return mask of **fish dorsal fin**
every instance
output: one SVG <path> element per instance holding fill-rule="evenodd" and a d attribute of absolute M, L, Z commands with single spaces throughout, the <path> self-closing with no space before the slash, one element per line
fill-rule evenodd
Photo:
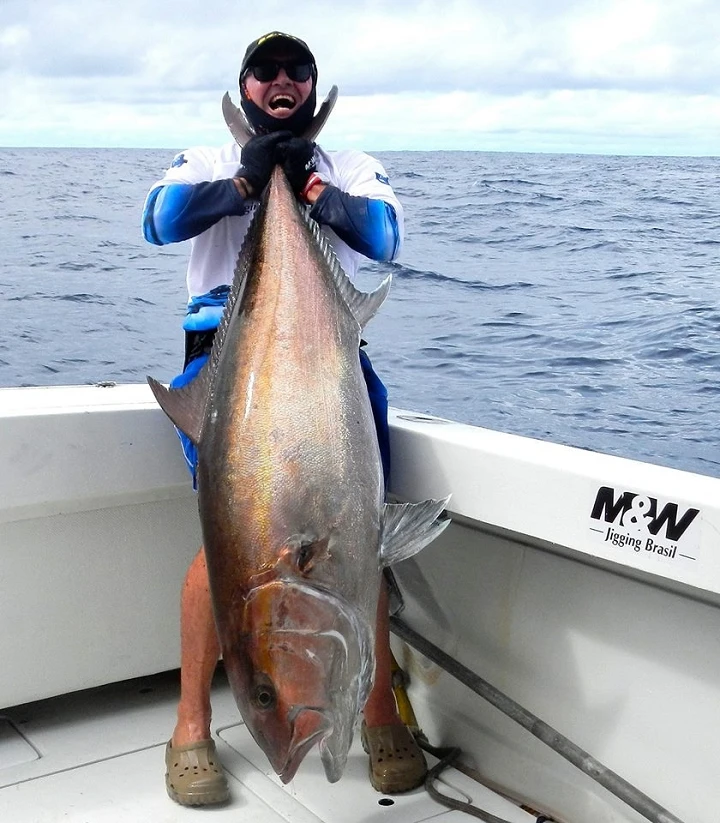
<path fill-rule="evenodd" d="M 191 441 L 197 445 L 199 441 L 202 427 L 209 384 L 210 373 L 207 363 L 189 384 L 177 389 L 170 389 L 151 377 L 146 377 L 151 389 L 158 403 L 176 427 L 186 434 Z"/>
<path fill-rule="evenodd" d="M 225 121 L 235 141 L 242 147 L 255 135 L 255 130 L 242 109 L 238 108 L 232 101 L 227 91 L 222 99 L 222 110 Z M 310 124 L 302 136 L 310 140 L 314 140 L 323 127 L 334 107 L 338 96 L 338 87 L 334 84 L 323 103 L 313 118 Z"/>
<path fill-rule="evenodd" d="M 308 211 L 304 209 L 298 204 L 298 208 L 315 240 L 319 250 L 328 265 L 330 277 L 332 281 L 350 312 L 362 329 L 377 312 L 388 295 L 393 276 L 389 274 L 373 292 L 364 292 L 357 289 L 343 269 L 332 245 L 316 221 L 310 217 Z"/>
<path fill-rule="evenodd" d="M 414 555 L 440 535 L 450 523 L 450 519 L 438 519 L 451 497 L 440 500 L 431 499 L 418 503 L 384 504 L 383 527 L 380 554 L 380 566 L 388 566 Z"/>

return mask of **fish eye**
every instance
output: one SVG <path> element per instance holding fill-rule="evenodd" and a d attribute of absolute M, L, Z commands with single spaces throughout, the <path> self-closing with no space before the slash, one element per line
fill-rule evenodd
<path fill-rule="evenodd" d="M 276 703 L 276 694 L 274 689 L 271 685 L 264 683 L 256 686 L 254 694 L 254 702 L 259 709 L 266 710 L 273 708 Z"/>

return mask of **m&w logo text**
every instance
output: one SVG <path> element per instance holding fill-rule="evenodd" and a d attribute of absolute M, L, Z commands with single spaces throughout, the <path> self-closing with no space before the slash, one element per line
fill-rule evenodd
<path fill-rule="evenodd" d="M 678 544 L 699 514 L 699 509 L 689 507 L 683 511 L 676 502 L 666 502 L 662 506 L 656 498 L 629 491 L 619 491 L 606 485 L 598 489 L 590 516 L 592 520 L 611 524 L 601 529 L 592 529 L 604 535 L 604 541 L 618 548 L 629 547 L 637 553 L 643 552 L 670 559 L 678 557 L 694 560 L 693 554 L 688 554 L 685 548 L 680 553 Z"/>

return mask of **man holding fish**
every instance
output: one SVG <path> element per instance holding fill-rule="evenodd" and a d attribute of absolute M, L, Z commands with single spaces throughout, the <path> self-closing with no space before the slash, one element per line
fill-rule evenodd
<path fill-rule="evenodd" d="M 265 465 L 262 457 L 241 471 L 227 459 L 221 472 L 208 458 L 218 437 L 212 432 L 220 413 L 212 406 L 245 366 L 229 363 L 224 347 L 244 346 L 242 361 L 254 357 L 253 343 L 242 336 L 261 337 L 268 325 L 254 308 L 271 287 L 255 286 L 252 273 L 274 255 L 285 260 L 285 245 L 274 240 L 274 228 L 291 212 L 284 198 L 310 205 L 310 216 L 321 228 L 315 240 L 307 240 L 306 258 L 321 257 L 321 268 L 347 299 L 338 315 L 328 311 L 328 327 L 351 314 L 353 330 L 359 330 L 382 302 L 387 286 L 365 296 L 344 282 L 356 272 L 362 259 L 393 260 L 401 249 L 403 212 L 380 162 L 358 151 L 325 152 L 311 140 L 325 121 L 315 114 L 317 69 L 308 45 L 293 36 L 274 31 L 249 44 L 240 71 L 241 110 L 236 110 L 245 140 L 214 149 L 198 148 L 182 152 L 148 194 L 143 215 L 145 239 L 158 245 L 190 239 L 185 365 L 169 391 L 151 380 L 157 398 L 177 427 L 200 501 L 204 543 L 186 575 L 181 604 L 181 690 L 177 722 L 166 752 L 168 794 L 181 805 L 205 805 L 225 801 L 230 793 L 210 735 L 210 684 L 221 652 L 243 717 L 283 781 L 291 779 L 308 748 L 319 742 L 328 779 L 339 779 L 353 732 L 339 717 L 363 708 L 363 744 L 370 757 L 370 779 L 377 791 L 396 794 L 421 785 L 427 771 L 421 750 L 398 714 L 392 687 L 387 594 L 384 582 L 362 604 L 372 610 L 374 626 L 366 633 L 352 606 L 356 590 L 337 593 L 332 572 L 321 572 L 342 554 L 332 543 L 341 528 L 334 526 L 327 535 L 307 515 L 320 493 L 315 491 L 292 512 L 261 513 L 263 536 L 270 533 L 279 520 L 297 518 L 280 550 L 246 573 L 253 585 L 230 587 L 233 570 L 212 546 L 225 540 L 214 503 L 225 495 L 225 475 L 246 476 L 250 485 Z M 379 549 L 369 573 L 417 551 L 440 531 L 435 520 L 443 504 L 409 511 L 380 502 Z M 363 511 L 352 515 L 355 530 L 387 481 L 389 454 L 386 390 L 361 348 L 358 361 L 367 394 L 350 416 L 360 428 L 366 418 L 378 434 L 377 481 L 354 477 L 354 483 L 371 487 Z M 320 383 L 342 353 L 312 357 L 317 344 L 312 334 L 325 317 L 299 298 L 297 311 L 309 311 L 298 334 Z M 249 371 L 233 404 L 248 418 L 268 382 L 260 364 Z M 236 450 L 245 455 L 271 446 L 288 426 L 270 401 L 273 429 L 257 429 Z M 271 469 L 252 502 L 281 495 Z M 272 353 L 282 352 L 284 325 L 256 361 L 265 364 Z M 219 610 L 235 608 L 242 594 L 239 622 L 225 628 Z M 305 474 L 305 445 L 288 447 L 299 467 L 285 471 Z M 309 418 L 307 439 L 324 449 L 322 427 Z M 249 505 L 250 493 L 228 502 L 229 518 Z M 356 471 L 368 461 L 344 454 L 338 458 Z M 339 366 L 338 380 L 358 366 L 356 342 L 352 363 Z M 347 707 L 324 707 L 342 692 L 349 694 Z M 346 686 L 352 666 L 364 672 L 357 686 Z M 292 371 L 272 375 L 276 385 L 295 379 Z M 255 211 L 263 212 L 260 229 L 250 226 Z M 323 474 L 322 487 L 341 484 Z M 339 638 L 343 653 L 327 651 Z M 264 670 L 272 658 L 275 682 Z M 366 671 L 374 649 L 374 676 Z M 281 304 L 283 284 L 278 280 L 277 299 Z M 282 404 L 293 404 L 292 392 Z M 348 441 L 347 431 L 336 440 Z M 302 667 L 312 668 L 306 679 Z"/>

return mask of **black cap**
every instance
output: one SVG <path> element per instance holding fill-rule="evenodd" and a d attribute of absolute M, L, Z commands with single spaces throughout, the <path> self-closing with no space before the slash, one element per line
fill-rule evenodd
<path fill-rule="evenodd" d="M 254 41 L 247 47 L 242 63 L 240 71 L 240 79 L 258 53 L 269 46 L 279 44 L 286 44 L 291 46 L 298 51 L 302 52 L 312 66 L 313 74 L 313 80 L 316 81 L 317 77 L 317 69 L 314 56 L 305 42 L 297 37 L 277 31 L 273 31 L 260 37 Z"/>

